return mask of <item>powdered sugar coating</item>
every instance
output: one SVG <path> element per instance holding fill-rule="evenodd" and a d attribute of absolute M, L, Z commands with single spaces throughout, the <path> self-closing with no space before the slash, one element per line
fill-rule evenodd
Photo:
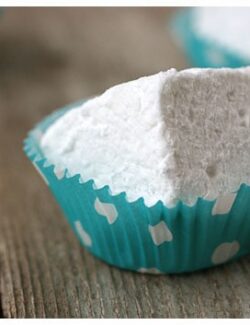
<path fill-rule="evenodd" d="M 126 192 L 129 202 L 143 197 L 147 205 L 151 206 L 160 200 L 169 206 L 174 206 L 179 199 L 190 205 L 194 204 L 198 197 L 215 198 L 221 194 L 236 191 L 241 183 L 250 181 L 250 131 L 249 127 L 250 105 L 250 68 L 240 69 L 191 69 L 178 72 L 174 69 L 113 87 L 100 96 L 67 113 L 53 124 L 42 138 L 41 145 L 47 158 L 59 168 L 67 168 L 72 175 L 79 173 L 84 180 L 93 179 L 98 187 L 109 185 L 113 193 Z"/>

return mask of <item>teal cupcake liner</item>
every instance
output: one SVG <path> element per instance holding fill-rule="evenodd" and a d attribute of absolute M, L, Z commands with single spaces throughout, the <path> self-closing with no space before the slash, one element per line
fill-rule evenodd
<path fill-rule="evenodd" d="M 178 43 L 183 50 L 186 56 L 190 62 L 192 66 L 199 67 L 211 67 L 215 68 L 222 67 L 239 67 L 246 66 L 250 64 L 250 58 L 248 60 L 237 53 L 235 53 L 220 45 L 214 42 L 212 42 L 200 36 L 195 32 L 193 23 L 194 19 L 194 9 L 187 9 L 181 11 L 174 16 L 172 20 L 170 25 L 174 38 Z"/>
<path fill-rule="evenodd" d="M 41 136 L 50 125 L 67 111 L 84 103 L 79 102 L 57 111 L 43 120 L 28 135 L 24 143 L 24 151 L 43 178 L 51 191 L 76 235 L 85 248 L 93 254 L 108 263 L 118 267 L 135 271 L 159 274 L 164 273 L 172 273 L 189 272 L 214 266 L 237 258 L 250 252 L 250 187 L 244 184 L 234 193 L 228 193 L 212 201 L 199 198 L 193 206 L 188 206 L 180 201 L 175 207 L 169 208 L 159 201 L 153 206 L 147 207 L 142 197 L 133 202 L 129 202 L 125 192 L 114 195 L 108 185 L 101 188 L 96 187 L 94 180 L 84 181 L 80 175 L 70 175 L 67 170 L 60 170 L 49 162 L 44 155 L 40 146 Z"/>

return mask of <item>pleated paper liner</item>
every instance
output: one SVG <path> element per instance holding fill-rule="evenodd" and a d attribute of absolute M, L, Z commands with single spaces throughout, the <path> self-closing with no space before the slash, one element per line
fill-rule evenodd
<path fill-rule="evenodd" d="M 176 14 L 172 19 L 170 27 L 172 31 L 174 39 L 183 50 L 185 54 L 189 60 L 192 66 L 197 67 L 212 67 L 216 68 L 221 67 L 237 67 L 246 66 L 250 64 L 250 60 L 247 60 L 236 53 L 232 52 L 228 49 L 198 35 L 197 34 L 194 29 L 194 9 L 184 9 Z"/>
<path fill-rule="evenodd" d="M 68 110 L 78 106 L 83 102 L 72 105 L 57 111 L 42 121 L 29 133 L 24 145 L 24 150 L 49 187 L 76 235 L 87 250 L 108 263 L 121 268 L 142 272 L 158 273 L 174 273 L 187 272 L 207 268 L 237 258 L 250 252 L 250 187 L 243 183 L 237 192 L 224 195 L 211 202 L 200 197 L 194 206 L 188 206 L 181 202 L 172 208 L 168 208 L 160 201 L 152 207 L 146 207 L 143 197 L 133 202 L 128 202 L 125 192 L 113 195 L 108 186 L 97 189 L 93 180 L 84 182 L 80 175 L 70 176 L 67 170 L 60 170 L 46 160 L 40 146 L 40 140 L 42 135 L 51 124 Z"/>

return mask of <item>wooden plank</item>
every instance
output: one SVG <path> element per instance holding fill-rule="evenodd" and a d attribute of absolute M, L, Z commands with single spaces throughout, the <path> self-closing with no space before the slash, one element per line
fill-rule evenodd
<path fill-rule="evenodd" d="M 22 141 L 27 131 L 44 116 L 56 108 L 71 102 L 100 92 L 113 84 L 156 72 L 172 66 L 182 68 L 186 66 L 185 60 L 174 44 L 166 30 L 166 22 L 173 10 L 167 9 L 136 8 L 110 9 L 105 8 L 71 9 L 20 9 L 7 9 L 0 22 L 0 288 L 2 315 L 6 317 L 194 317 L 250 317 L 250 283 L 250 258 L 246 257 L 237 262 L 210 270 L 189 275 L 173 276 L 148 276 L 120 270 L 109 266 L 93 257 L 80 246 L 43 181 L 39 177 L 22 152 Z"/>

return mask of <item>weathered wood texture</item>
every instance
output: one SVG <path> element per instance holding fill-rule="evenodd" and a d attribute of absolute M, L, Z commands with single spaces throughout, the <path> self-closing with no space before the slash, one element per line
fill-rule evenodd
<path fill-rule="evenodd" d="M 172 66 L 182 68 L 186 66 L 185 60 L 172 41 L 166 27 L 167 19 L 171 16 L 172 10 L 143 8 L 103 9 L 8 9 L 0 20 L 0 260 L 1 302 L 3 317 L 250 317 L 250 258 L 246 257 L 237 262 L 210 270 L 182 276 L 148 276 L 120 270 L 108 266 L 90 255 L 80 246 L 48 190 L 22 152 L 22 141 L 29 129 L 42 118 L 53 110 L 68 103 L 100 92 L 113 84 L 156 72 Z"/>

